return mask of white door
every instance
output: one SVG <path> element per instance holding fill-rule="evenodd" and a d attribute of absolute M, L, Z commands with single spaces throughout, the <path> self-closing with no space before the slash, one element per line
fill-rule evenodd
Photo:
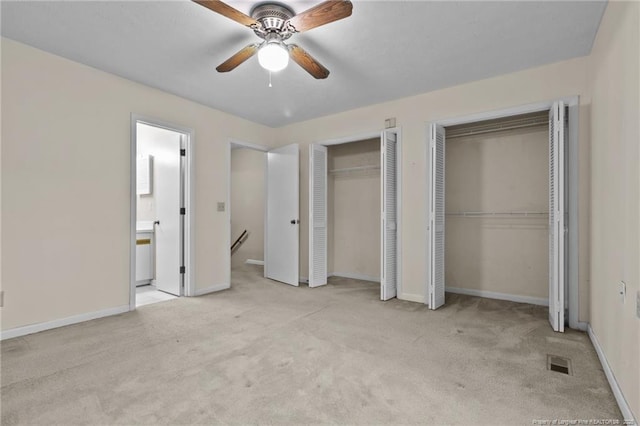
<path fill-rule="evenodd" d="M 316 287 L 327 284 L 327 147 L 320 145 L 312 144 L 309 149 L 309 166 L 310 170 L 309 175 L 309 220 L 309 287 Z"/>
<path fill-rule="evenodd" d="M 432 123 L 430 130 L 430 155 L 431 163 L 429 209 L 429 268 L 428 287 L 429 305 L 430 309 L 436 309 L 445 303 L 445 283 L 444 279 L 445 273 L 444 265 L 445 255 L 444 251 L 445 247 L 445 128 Z"/>
<path fill-rule="evenodd" d="M 298 263 L 299 259 L 299 148 L 297 144 L 293 144 L 269 151 L 267 155 L 267 204 L 265 270 L 265 277 L 295 286 L 299 285 Z"/>
<path fill-rule="evenodd" d="M 397 264 L 398 258 L 397 253 L 398 249 L 397 238 L 398 203 L 397 184 L 398 180 L 397 172 L 398 168 L 397 147 L 397 132 L 393 130 L 384 130 L 381 136 L 381 213 L 381 240 L 382 244 L 381 253 L 381 300 L 388 300 L 397 296 Z"/>
<path fill-rule="evenodd" d="M 181 134 L 176 132 L 143 124 L 138 124 L 138 143 L 148 144 L 148 148 L 154 157 L 153 170 L 153 195 L 155 203 L 156 222 L 155 229 L 155 285 L 157 289 L 180 297 L 183 276 L 181 272 L 182 262 L 182 222 L 180 213 L 181 201 Z"/>
<path fill-rule="evenodd" d="M 563 102 L 556 102 L 550 111 L 549 118 L 549 319 L 554 331 L 564 332 L 565 296 L 565 215 L 565 111 Z"/>

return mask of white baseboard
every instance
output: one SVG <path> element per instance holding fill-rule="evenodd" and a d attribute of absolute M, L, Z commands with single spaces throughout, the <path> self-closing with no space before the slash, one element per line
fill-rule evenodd
<path fill-rule="evenodd" d="M 581 331 L 588 332 L 589 323 L 587 322 L 578 322 L 577 325 L 577 329 Z"/>
<path fill-rule="evenodd" d="M 262 265 L 264 265 L 264 261 L 263 260 L 247 259 L 245 260 L 245 264 Z"/>
<path fill-rule="evenodd" d="M 54 320 L 15 328 L 0 332 L 0 340 L 4 340 L 12 338 L 19 337 L 39 332 L 52 329 L 83 322 L 104 317 L 121 314 L 130 311 L 130 307 L 128 304 L 118 307 L 105 309 L 98 311 L 80 314 L 69 317 Z"/>
<path fill-rule="evenodd" d="M 425 297 L 421 295 L 417 294 L 401 293 L 397 295 L 397 299 L 408 301 L 420 303 L 424 304 L 425 302 Z"/>
<path fill-rule="evenodd" d="M 214 285 L 201 289 L 197 289 L 194 294 L 195 297 L 200 296 L 211 293 L 228 289 L 231 287 L 229 283 L 221 283 L 223 284 L 218 284 Z"/>
<path fill-rule="evenodd" d="M 327 277 L 339 277 L 344 278 L 355 279 L 365 281 L 375 282 L 380 283 L 380 278 L 357 273 L 341 272 L 335 272 L 327 275 L 329 276 Z"/>
<path fill-rule="evenodd" d="M 548 306 L 548 299 L 526 296 L 524 296 L 502 293 L 472 289 L 450 287 L 446 286 L 445 291 L 447 292 L 494 299 L 511 301 L 521 303 L 525 303 L 543 306 Z"/>
<path fill-rule="evenodd" d="M 622 414 L 625 421 L 628 422 L 624 424 L 637 425 L 640 423 L 635 418 L 629 406 L 608 362 L 605 354 L 590 324 L 588 324 L 587 332 L 595 349 L 609 383 Z M 629 423 L 632 419 L 634 422 Z"/>

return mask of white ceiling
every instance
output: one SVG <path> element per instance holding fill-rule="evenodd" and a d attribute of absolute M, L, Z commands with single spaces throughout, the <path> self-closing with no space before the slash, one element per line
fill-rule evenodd
<path fill-rule="evenodd" d="M 245 45 L 259 40 L 249 29 L 187 0 L 146 2 L 88 1 L 1 2 L 1 32 L 4 36 L 91 66 L 269 126 L 275 127 L 364 106 L 584 55 L 589 53 L 606 3 L 599 1 L 579 2 L 575 1 L 499 2 L 355 1 L 351 17 L 293 36 L 290 41 L 303 47 L 332 72 L 326 80 L 316 80 L 292 62 L 286 70 L 273 75 L 273 88 L 268 88 L 268 73 L 259 66 L 255 56 L 226 75 L 217 73 L 214 68 Z M 288 2 L 297 14 L 318 2 L 299 1 Z M 229 0 L 229 4 L 248 14 L 253 2 Z"/>

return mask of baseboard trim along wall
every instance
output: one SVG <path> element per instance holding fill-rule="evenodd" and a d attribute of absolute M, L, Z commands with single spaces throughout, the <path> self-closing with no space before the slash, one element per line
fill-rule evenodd
<path fill-rule="evenodd" d="M 613 393 L 626 423 L 625 424 L 635 425 L 639 424 L 625 398 L 621 388 L 620 388 L 601 346 L 590 324 L 587 326 L 587 333 L 595 349 Z"/>
<path fill-rule="evenodd" d="M 247 259 L 245 260 L 245 264 L 262 265 L 264 265 L 264 261 L 263 260 Z"/>
<path fill-rule="evenodd" d="M 494 299 L 511 301 L 521 303 L 525 303 L 543 306 L 548 306 L 548 299 L 542 298 L 501 293 L 481 290 L 461 288 L 451 287 L 446 286 L 445 291 L 447 292 Z"/>
<path fill-rule="evenodd" d="M 66 326 L 100 318 L 121 314 L 130 311 L 130 306 L 128 304 L 118 307 L 105 309 L 103 310 L 75 315 L 70 317 L 24 326 L 11 329 L 0 332 L 0 340 L 4 340 L 19 337 L 52 329 Z"/>
<path fill-rule="evenodd" d="M 223 284 L 218 284 L 214 285 L 201 289 L 196 290 L 194 296 L 200 296 L 228 289 L 231 287 L 229 283 L 221 283 Z"/>
<path fill-rule="evenodd" d="M 380 278 L 357 273 L 341 272 L 328 273 L 328 277 L 337 277 L 353 279 L 373 282 L 380 283 Z"/>

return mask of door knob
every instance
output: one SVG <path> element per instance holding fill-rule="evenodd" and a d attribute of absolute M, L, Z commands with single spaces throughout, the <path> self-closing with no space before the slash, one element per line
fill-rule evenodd
<path fill-rule="evenodd" d="M 292 224 L 294 224 L 294 225 L 299 223 L 299 220 L 293 219 L 289 222 Z"/>

